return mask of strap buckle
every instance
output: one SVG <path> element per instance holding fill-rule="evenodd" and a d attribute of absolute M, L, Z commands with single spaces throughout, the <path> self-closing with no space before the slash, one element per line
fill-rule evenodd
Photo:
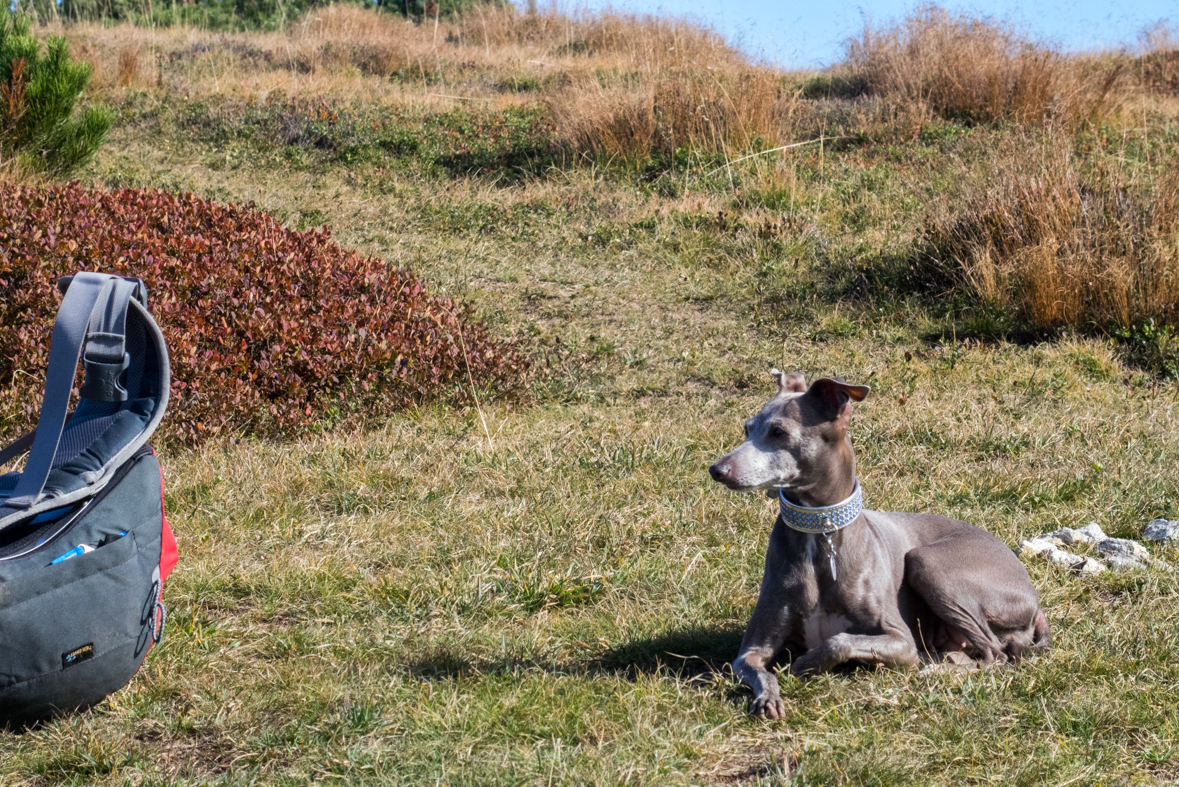
<path fill-rule="evenodd" d="M 127 400 L 128 394 L 123 381 L 123 377 L 130 364 L 130 355 L 124 351 L 121 363 L 105 363 L 88 359 L 84 360 L 86 375 L 85 381 L 79 392 L 80 397 L 97 402 L 122 402 Z"/>

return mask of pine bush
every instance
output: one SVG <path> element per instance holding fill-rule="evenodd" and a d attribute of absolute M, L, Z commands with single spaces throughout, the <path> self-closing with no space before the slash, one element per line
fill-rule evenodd
<path fill-rule="evenodd" d="M 113 113 L 105 107 L 92 106 L 75 118 L 75 107 L 92 74 L 92 67 L 87 63 L 70 60 L 67 41 L 61 36 L 49 37 L 44 51 L 31 32 L 28 17 L 0 11 L 0 161 L 16 157 L 24 158 L 34 168 L 57 175 L 66 175 L 88 161 L 105 139 L 113 120 Z"/>

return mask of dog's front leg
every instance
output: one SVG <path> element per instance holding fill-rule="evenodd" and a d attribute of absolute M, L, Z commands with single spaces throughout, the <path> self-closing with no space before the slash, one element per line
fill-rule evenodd
<path fill-rule="evenodd" d="M 743 682 L 752 688 L 754 697 L 750 705 L 750 711 L 752 715 L 773 719 L 785 718 L 785 707 L 779 692 L 778 678 L 766 669 L 773 658 L 774 651 L 764 647 L 752 647 L 748 648 L 744 647 L 733 664 L 734 671 Z"/>
<path fill-rule="evenodd" d="M 792 624 L 791 594 L 787 590 L 779 567 L 781 562 L 780 536 L 776 528 L 771 534 L 763 580 L 757 603 L 744 635 L 739 653 L 732 665 L 735 674 L 753 690 L 754 696 L 750 706 L 751 714 L 772 719 L 785 718 L 785 707 L 780 695 L 777 677 L 767 669 L 775 655 L 791 634 Z"/>
<path fill-rule="evenodd" d="M 791 667 L 792 674 L 801 675 L 828 672 L 840 664 L 850 661 L 859 661 L 871 664 L 881 664 L 892 669 L 906 669 L 916 667 L 920 660 L 915 643 L 907 630 L 893 630 L 879 635 L 862 635 L 843 633 L 834 635 L 815 648 L 794 661 Z"/>

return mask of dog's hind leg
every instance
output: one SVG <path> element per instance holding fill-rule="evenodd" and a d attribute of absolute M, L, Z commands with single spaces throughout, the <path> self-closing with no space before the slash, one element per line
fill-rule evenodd
<path fill-rule="evenodd" d="M 1033 625 L 1033 648 L 1038 651 L 1043 652 L 1049 650 L 1051 646 L 1051 636 L 1049 624 L 1045 614 L 1042 610 L 1039 610 Z"/>
<path fill-rule="evenodd" d="M 1051 646 L 1051 637 L 1047 619 L 1043 611 L 1039 610 L 1031 624 L 1018 630 L 1009 632 L 999 637 L 1005 641 L 1005 651 L 1014 662 L 1020 660 L 1025 654 L 1046 652 Z"/>
<path fill-rule="evenodd" d="M 791 669 L 792 674 L 801 675 L 827 672 L 848 661 L 856 661 L 868 664 L 880 664 L 893 669 L 915 668 L 920 662 L 917 647 L 907 629 L 898 629 L 887 633 L 870 635 L 841 633 L 830 637 L 820 645 L 793 662 Z"/>
<path fill-rule="evenodd" d="M 939 541 L 911 551 L 905 557 L 905 577 L 910 586 L 951 631 L 965 638 L 970 654 L 986 663 L 1006 663 L 1010 657 L 1018 658 L 1024 649 L 1017 641 L 1022 637 L 1030 646 L 1037 615 L 1042 615 L 1034 589 L 1026 579 L 1026 572 L 1014 554 L 997 542 L 975 538 L 952 538 Z"/>

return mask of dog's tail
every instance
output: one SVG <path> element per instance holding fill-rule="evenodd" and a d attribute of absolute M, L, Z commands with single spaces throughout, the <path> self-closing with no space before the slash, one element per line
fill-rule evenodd
<path fill-rule="evenodd" d="M 1051 635 L 1048 621 L 1046 616 L 1042 609 L 1037 611 L 1036 617 L 1033 626 L 1033 648 L 1038 652 L 1045 652 L 1051 648 Z"/>

